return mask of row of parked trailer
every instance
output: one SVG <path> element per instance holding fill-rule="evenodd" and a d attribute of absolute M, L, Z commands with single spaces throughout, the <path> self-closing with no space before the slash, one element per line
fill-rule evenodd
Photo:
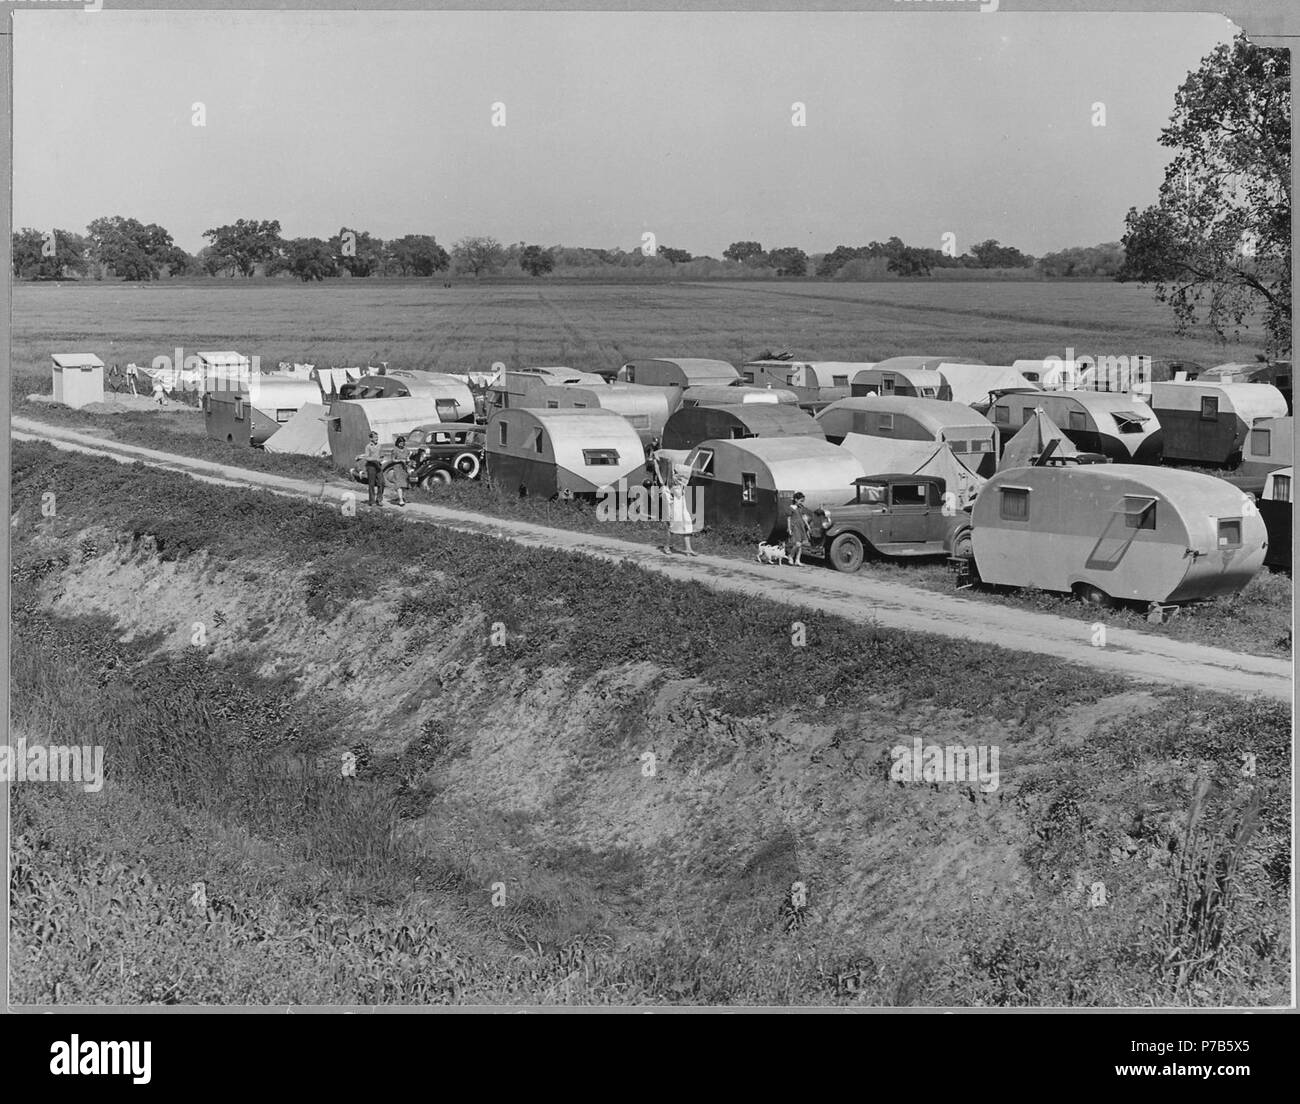
<path fill-rule="evenodd" d="M 877 363 L 754 361 L 739 370 L 724 361 L 655 357 L 631 362 L 606 375 L 557 367 L 506 371 L 476 394 L 463 379 L 419 371 L 373 374 L 318 388 L 317 410 L 262 409 L 280 428 L 264 439 L 265 448 L 330 455 L 339 468 L 350 468 L 372 431 L 385 443 L 417 432 L 430 481 L 485 473 L 500 485 L 536 496 L 585 496 L 642 486 L 648 449 L 689 475 L 698 526 L 736 524 L 777 539 L 794 492 L 835 521 L 823 546 L 830 565 L 851 571 L 867 556 L 947 555 L 969 560 L 985 582 L 1073 592 L 1095 599 L 1182 602 L 1239 589 L 1267 562 L 1289 566 L 1291 427 L 1287 398 L 1275 383 L 1188 379 L 1150 383 L 1149 393 L 1043 389 L 1031 366 L 992 366 L 939 358 L 903 358 Z M 230 428 L 236 394 L 204 398 L 210 433 L 243 444 Z M 1234 469 L 1229 479 L 1159 467 L 1160 460 Z M 249 408 L 258 401 L 252 386 L 241 399 Z"/>

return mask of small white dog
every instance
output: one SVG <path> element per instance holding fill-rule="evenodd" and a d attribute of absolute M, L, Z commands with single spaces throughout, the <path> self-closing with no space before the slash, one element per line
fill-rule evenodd
<path fill-rule="evenodd" d="M 783 563 L 792 564 L 792 560 L 786 551 L 784 545 L 760 542 L 758 546 L 758 552 L 755 558 L 757 562 L 772 564 L 779 564 Z"/>

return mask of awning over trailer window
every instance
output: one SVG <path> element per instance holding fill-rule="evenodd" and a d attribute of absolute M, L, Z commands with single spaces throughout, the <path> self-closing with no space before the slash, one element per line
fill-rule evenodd
<path fill-rule="evenodd" d="M 1128 411 L 1114 411 L 1113 416 L 1121 432 L 1131 433 L 1142 432 L 1145 424 L 1149 420 L 1147 416 Z"/>

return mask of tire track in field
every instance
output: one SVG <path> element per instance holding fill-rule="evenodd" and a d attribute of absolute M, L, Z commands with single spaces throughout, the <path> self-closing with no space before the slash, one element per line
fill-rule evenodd
<path fill-rule="evenodd" d="M 578 327 L 566 312 L 557 305 L 544 290 L 538 289 L 538 298 L 555 318 L 564 336 L 564 350 L 572 349 L 574 355 L 566 355 L 561 358 L 564 365 L 578 370 L 592 370 L 601 363 L 598 344 L 587 337 L 586 332 Z"/>
<path fill-rule="evenodd" d="M 413 503 L 396 516 L 409 524 L 431 524 L 553 551 L 562 550 L 616 563 L 625 562 L 683 581 L 699 583 L 721 591 L 762 598 L 885 628 L 995 644 L 1009 651 L 1051 656 L 1142 682 L 1290 701 L 1294 695 L 1291 662 L 1175 640 L 1117 627 L 1109 629 L 1105 648 L 1092 646 L 1090 625 L 1051 614 L 984 603 L 878 578 L 766 568 L 758 564 L 706 555 L 694 559 L 664 555 L 656 546 L 432 505 Z M 213 484 L 259 490 L 334 508 L 356 493 L 356 485 L 337 480 L 312 481 L 273 475 L 129 445 L 23 418 L 13 418 L 11 437 L 16 440 L 39 440 L 62 450 L 100 456 L 124 465 L 138 462 Z"/>

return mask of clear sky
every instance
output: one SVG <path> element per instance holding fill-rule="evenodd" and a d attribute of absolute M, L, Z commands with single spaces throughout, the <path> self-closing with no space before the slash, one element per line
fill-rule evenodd
<path fill-rule="evenodd" d="M 16 12 L 14 227 L 82 229 L 95 216 L 119 214 L 161 224 L 190 252 L 203 246 L 203 230 L 240 218 L 280 219 L 284 236 L 330 236 L 343 225 L 385 237 L 432 232 L 444 245 L 470 233 L 545 244 L 637 247 L 648 229 L 659 243 L 715 256 L 741 238 L 814 252 L 891 236 L 937 249 L 945 232 L 955 233 L 959 253 L 990 236 L 1034 254 L 1118 239 L 1127 208 L 1152 203 L 1169 155 L 1156 143 L 1185 74 L 1235 30 L 1221 15 L 980 13 L 972 10 L 867 13 L 492 13 Z M 792 126 L 793 103 L 805 104 L 806 126 Z M 495 103 L 505 104 L 505 127 L 491 126 Z M 191 125 L 196 102 L 204 104 L 206 127 Z M 1093 126 L 1094 103 L 1105 104 L 1105 127 Z"/>

